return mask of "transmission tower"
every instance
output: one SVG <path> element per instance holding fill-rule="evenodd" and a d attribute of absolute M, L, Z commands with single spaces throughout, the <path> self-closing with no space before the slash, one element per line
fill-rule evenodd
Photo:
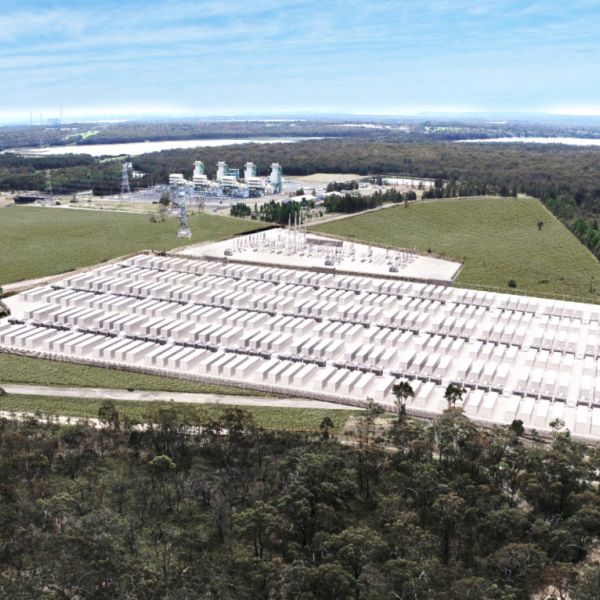
<path fill-rule="evenodd" d="M 179 212 L 179 218 L 180 222 L 177 234 L 179 238 L 188 238 L 188 239 L 192 237 L 187 218 L 187 209 L 185 201 L 180 205 Z"/>
<path fill-rule="evenodd" d="M 191 238 L 191 232 L 187 217 L 187 200 L 185 187 L 181 185 L 176 185 L 177 198 L 177 202 L 179 209 L 179 226 L 177 236 L 180 238 Z"/>
<path fill-rule="evenodd" d="M 39 146 L 41 148 L 45 147 L 44 146 L 44 133 L 43 120 L 43 116 L 41 112 L 40 115 L 40 122 L 38 134 Z"/>
<path fill-rule="evenodd" d="M 131 193 L 131 190 L 129 180 L 129 170 L 132 166 L 132 163 L 128 162 L 124 162 L 122 166 L 121 185 L 121 195 L 127 194 Z"/>
<path fill-rule="evenodd" d="M 45 178 L 45 187 L 46 195 L 44 203 L 45 205 L 52 204 L 53 194 L 52 188 L 51 173 L 50 169 L 47 168 Z"/>

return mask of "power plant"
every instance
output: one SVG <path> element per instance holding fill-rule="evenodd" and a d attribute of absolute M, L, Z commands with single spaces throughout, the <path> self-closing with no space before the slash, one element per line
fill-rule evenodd
<path fill-rule="evenodd" d="M 241 198 L 260 197 L 265 195 L 281 193 L 283 189 L 283 171 L 280 163 L 272 163 L 270 177 L 258 177 L 257 168 L 253 162 L 246 162 L 242 177 L 239 169 L 232 168 L 224 161 L 218 161 L 215 180 L 209 179 L 203 162 L 199 160 L 194 162 L 194 168 L 191 182 L 186 180 L 182 174 L 174 173 L 169 175 L 169 184 L 172 189 L 174 185 L 182 187 L 187 195 L 192 195 L 204 198 L 215 198 L 224 197 Z"/>

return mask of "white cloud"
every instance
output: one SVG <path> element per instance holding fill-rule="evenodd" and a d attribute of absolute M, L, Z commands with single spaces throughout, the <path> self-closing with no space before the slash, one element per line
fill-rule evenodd
<path fill-rule="evenodd" d="M 35 104 L 46 96 L 66 102 L 69 97 L 92 97 L 113 102 L 129 101 L 137 94 L 159 103 L 175 93 L 191 102 L 199 97 L 223 98 L 223 102 L 240 102 L 240 88 L 245 102 L 315 102 L 359 104 L 369 101 L 393 108 L 399 96 L 408 106 L 435 105 L 434 97 L 442 95 L 445 104 L 463 107 L 472 95 L 474 104 L 512 96 L 516 102 L 530 102 L 533 93 L 550 94 L 557 103 L 574 92 L 555 82 L 577 82 L 587 68 L 588 74 L 579 89 L 582 104 L 600 92 L 591 53 L 599 48 L 600 19 L 589 18 L 600 1 L 578 0 L 558 6 L 548 15 L 549 0 L 424 0 L 418 3 L 407 0 L 331 0 L 323 4 L 313 0 L 199 1 L 183 0 L 156 2 L 97 0 L 93 3 L 71 2 L 75 8 L 61 9 L 62 0 L 44 11 L 22 8 L 0 14 L 0 79 L 4 90 L 0 105 L 20 105 L 24 99 Z M 545 85 L 554 77 L 554 90 Z"/>

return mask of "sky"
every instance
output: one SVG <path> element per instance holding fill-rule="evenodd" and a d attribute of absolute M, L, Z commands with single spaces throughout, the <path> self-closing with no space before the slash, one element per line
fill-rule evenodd
<path fill-rule="evenodd" d="M 224 0 L 120 0 L 14 0 L 0 0 L 0 119 L 34 119 L 57 117 L 62 104 L 65 119 L 88 115 L 228 115 L 326 113 L 409 115 L 425 112 L 546 112 L 562 114 L 600 114 L 600 0 L 359 0 Z"/>

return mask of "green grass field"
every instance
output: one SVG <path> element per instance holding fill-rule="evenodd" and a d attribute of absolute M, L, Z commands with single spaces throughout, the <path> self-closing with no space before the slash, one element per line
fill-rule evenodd
<path fill-rule="evenodd" d="M 358 240 L 400 247 L 415 247 L 419 250 L 461 260 L 465 263 L 456 283 L 460 286 L 534 295 L 545 295 L 561 298 L 565 297 L 588 301 L 600 301 L 600 263 L 574 236 L 534 198 L 466 198 L 455 200 L 443 200 L 390 208 L 315 226 L 314 230 Z M 510 279 L 517 283 L 516 290 L 507 285 Z M 544 221 L 543 231 L 538 231 L 537 221 Z"/>
<path fill-rule="evenodd" d="M 125 371 L 121 371 L 99 367 L 5 354 L 0 353 L 0 386 L 4 383 L 13 383 L 83 387 L 96 387 L 114 389 L 129 389 L 155 391 L 163 391 L 261 396 L 266 394 L 246 389 L 198 383 L 192 381 Z"/>
<path fill-rule="evenodd" d="M 189 220 L 193 236 L 188 242 L 177 238 L 178 219 L 168 218 L 165 222 L 151 223 L 149 214 L 139 214 L 53 208 L 9 206 L 0 212 L 0 285 L 22 280 L 60 273 L 97 263 L 144 249 L 163 251 L 193 243 L 215 240 L 264 227 L 256 222 L 204 214 L 190 215 Z"/>
<path fill-rule="evenodd" d="M 302 431 L 318 431 L 322 420 L 327 416 L 333 421 L 335 431 L 340 430 L 351 416 L 360 414 L 360 411 L 289 408 L 262 407 L 240 407 L 252 414 L 257 426 L 267 429 Z M 89 399 L 32 396 L 18 395 L 0 396 L 0 411 L 12 412 L 39 413 L 47 415 L 80 418 L 97 418 L 99 409 L 103 400 Z M 233 406 L 202 404 L 169 403 L 118 400 L 113 402 L 121 415 L 140 422 L 148 420 L 161 407 L 174 407 L 179 411 L 200 415 L 204 418 L 217 419 L 228 408 L 233 408 Z"/>

